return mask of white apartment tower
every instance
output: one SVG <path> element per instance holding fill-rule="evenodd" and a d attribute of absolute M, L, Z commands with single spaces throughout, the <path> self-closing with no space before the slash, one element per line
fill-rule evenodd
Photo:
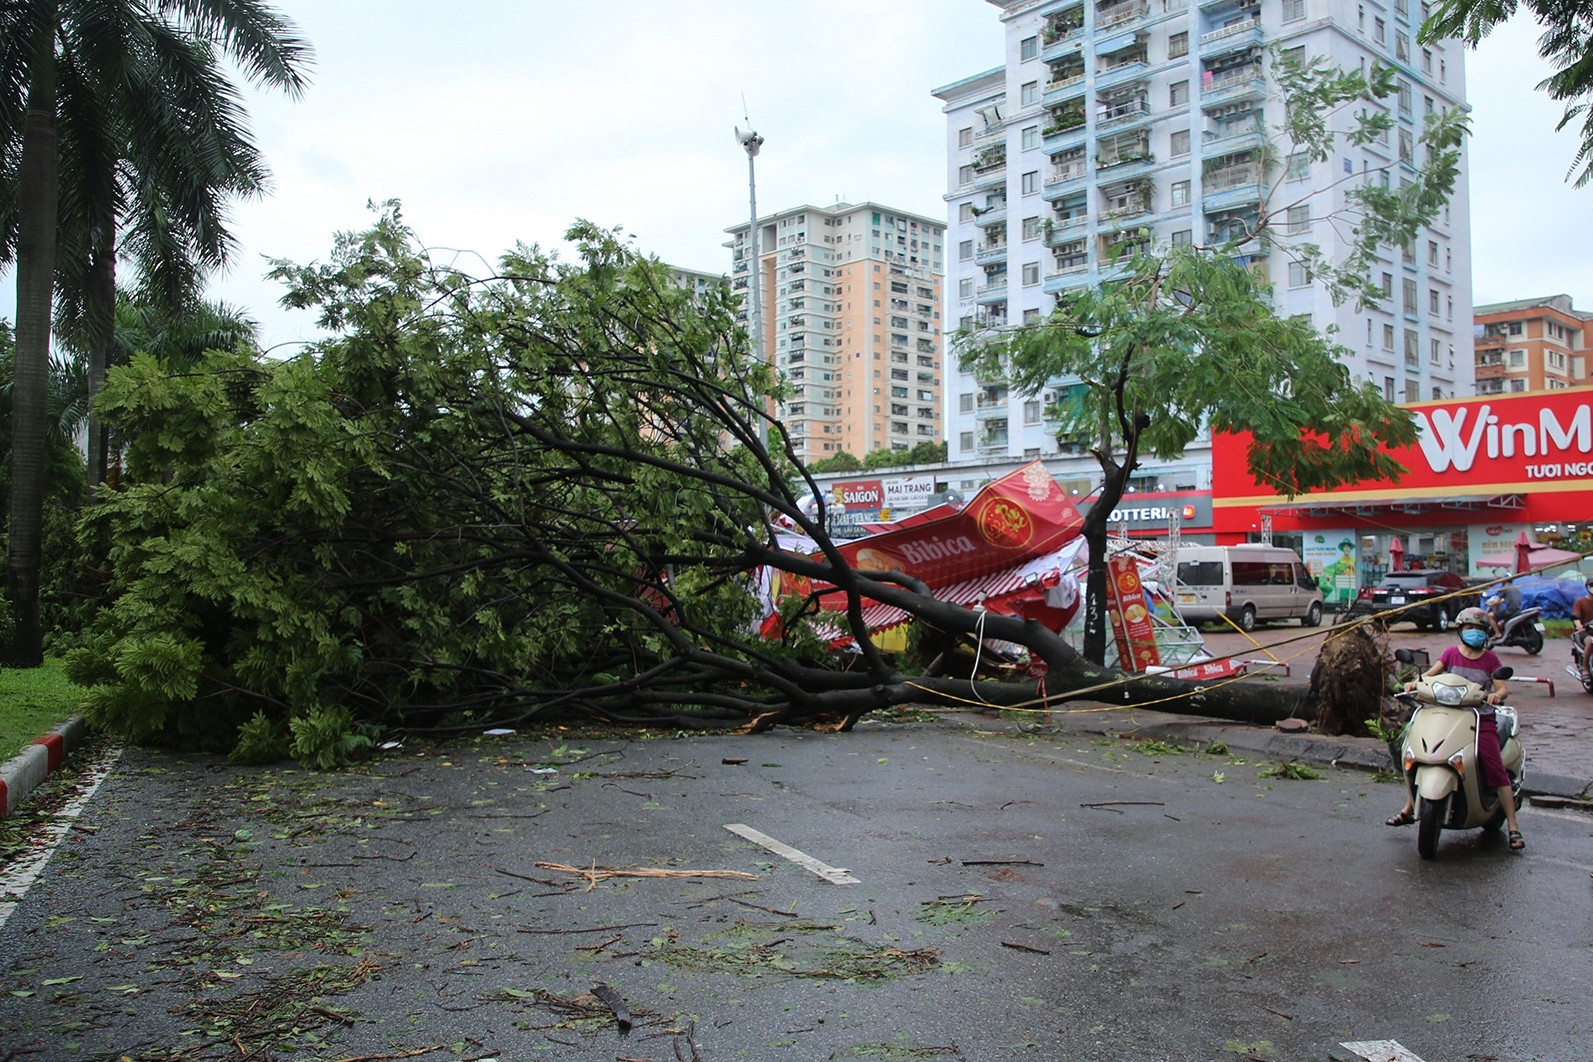
<path fill-rule="evenodd" d="M 869 202 L 826 207 L 801 206 L 760 218 L 758 246 L 763 353 L 790 384 L 791 395 L 777 413 L 791 435 L 798 457 L 805 461 L 821 460 L 843 450 L 859 458 L 878 449 L 905 450 L 942 439 L 942 314 L 945 224 L 938 220 Z M 729 227 L 733 291 L 746 293 L 750 274 L 749 224 Z"/>
<path fill-rule="evenodd" d="M 1268 194 L 1270 209 L 1320 191 L 1283 219 L 1288 243 L 1317 243 L 1331 259 L 1345 246 L 1329 214 L 1341 206 L 1349 182 L 1382 181 L 1394 187 L 1414 174 L 1415 141 L 1429 112 L 1465 106 L 1463 52 L 1457 43 L 1423 47 L 1414 39 L 1429 6 L 1420 0 L 991 0 L 1006 28 L 1006 65 L 935 90 L 948 118 L 948 330 L 966 324 L 1010 325 L 1050 312 L 1058 295 L 1111 273 L 1113 248 L 1147 229 L 1159 245 L 1223 243 L 1232 226 L 1254 219 Z M 1410 247 L 1390 249 L 1373 270 L 1386 295 L 1377 309 L 1334 304 L 1325 288 L 1280 248 L 1248 243 L 1250 264 L 1268 276 L 1280 313 L 1307 316 L 1319 330 L 1334 329 L 1354 378 L 1374 382 L 1391 400 L 1414 401 L 1471 393 L 1472 360 L 1468 190 L 1464 155 L 1452 203 Z M 1398 72 L 1398 94 L 1386 100 L 1396 126 L 1382 140 L 1355 147 L 1343 141 L 1324 163 L 1294 155 L 1263 175 L 1261 152 L 1284 115 L 1268 72 L 1274 49 L 1356 71 L 1389 64 Z M 948 353 L 946 421 L 951 461 L 1058 453 L 1046 405 L 960 372 Z"/>

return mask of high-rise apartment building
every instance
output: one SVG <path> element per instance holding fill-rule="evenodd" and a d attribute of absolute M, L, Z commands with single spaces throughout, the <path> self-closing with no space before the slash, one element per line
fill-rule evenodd
<path fill-rule="evenodd" d="M 1474 311 L 1475 391 L 1480 395 L 1556 389 L 1590 384 L 1587 323 L 1593 315 L 1575 310 L 1570 295 L 1558 295 L 1541 298 L 1477 306 Z"/>
<path fill-rule="evenodd" d="M 791 395 L 779 412 L 802 460 L 819 460 L 844 450 L 860 458 L 877 449 L 905 449 L 942 439 L 942 287 L 945 224 L 938 220 L 870 202 L 826 207 L 802 206 L 760 218 L 758 243 L 762 341 L 765 355 L 791 385 Z M 729 228 L 733 291 L 746 292 L 751 274 L 748 224 Z"/>
<path fill-rule="evenodd" d="M 1049 313 L 1059 295 L 1112 275 L 1115 252 L 1149 238 L 1155 245 L 1222 244 L 1266 213 L 1278 240 L 1243 244 L 1244 260 L 1271 282 L 1279 313 L 1306 316 L 1318 330 L 1332 329 L 1352 373 L 1400 402 L 1468 394 L 1472 384 L 1468 191 L 1464 156 L 1452 202 L 1410 246 L 1387 248 L 1373 271 L 1385 294 L 1378 307 L 1335 305 L 1327 290 L 1284 246 L 1313 243 L 1335 259 L 1354 220 L 1332 216 L 1344 207 L 1343 188 L 1368 181 L 1394 188 L 1414 178 L 1419 135 L 1428 114 L 1464 105 L 1463 51 L 1457 44 L 1422 46 L 1415 37 L 1429 4 L 1415 0 L 991 0 L 1006 28 L 1005 65 L 935 90 L 948 118 L 948 330 L 964 325 L 1010 326 Z M 1268 73 L 1277 53 L 1327 61 L 1343 69 L 1369 71 L 1377 62 L 1396 69 L 1397 93 L 1385 101 L 1394 127 L 1365 145 L 1341 142 L 1325 161 L 1289 153 L 1278 132 L 1284 106 Z M 947 430 L 951 460 L 1057 454 L 1056 425 L 1045 416 L 1070 382 L 1034 398 L 1013 393 L 1001 382 L 958 372 L 954 362 L 947 365 Z"/>

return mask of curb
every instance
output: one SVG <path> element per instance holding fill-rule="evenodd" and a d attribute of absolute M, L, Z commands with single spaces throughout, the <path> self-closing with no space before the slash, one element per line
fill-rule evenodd
<path fill-rule="evenodd" d="M 60 767 L 68 753 L 82 744 L 87 734 L 87 725 L 83 716 L 76 715 L 49 732 L 39 737 L 20 754 L 0 765 L 0 818 L 8 817 L 27 796 Z"/>

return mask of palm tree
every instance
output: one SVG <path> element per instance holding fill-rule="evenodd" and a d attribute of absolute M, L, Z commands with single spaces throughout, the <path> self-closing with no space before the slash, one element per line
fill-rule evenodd
<path fill-rule="evenodd" d="M 45 391 L 55 290 L 87 356 L 89 396 L 97 392 L 112 350 L 118 252 L 137 263 L 140 289 L 174 309 L 196 298 L 205 273 L 225 262 L 234 242 L 226 227 L 226 204 L 235 196 L 261 193 L 267 172 L 246 128 L 236 89 L 220 66 L 223 57 L 235 63 L 251 81 L 299 94 L 310 49 L 262 0 L 13 0 L 0 7 L 0 264 L 17 259 L 18 302 L 8 583 L 16 624 L 8 656 L 16 665 L 33 665 L 43 658 L 37 604 Z M 104 478 L 104 433 L 91 421 L 90 483 Z"/>

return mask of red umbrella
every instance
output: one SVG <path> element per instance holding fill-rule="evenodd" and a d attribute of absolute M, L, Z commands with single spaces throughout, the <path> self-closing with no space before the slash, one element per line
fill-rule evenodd
<path fill-rule="evenodd" d="M 1517 573 L 1524 572 L 1532 572 L 1532 544 L 1526 536 L 1526 532 L 1516 532 L 1515 537 L 1515 569 Z"/>
<path fill-rule="evenodd" d="M 1391 539 L 1389 547 L 1390 561 L 1390 572 L 1398 572 L 1402 570 L 1403 556 L 1405 549 L 1402 540 L 1396 537 Z"/>

